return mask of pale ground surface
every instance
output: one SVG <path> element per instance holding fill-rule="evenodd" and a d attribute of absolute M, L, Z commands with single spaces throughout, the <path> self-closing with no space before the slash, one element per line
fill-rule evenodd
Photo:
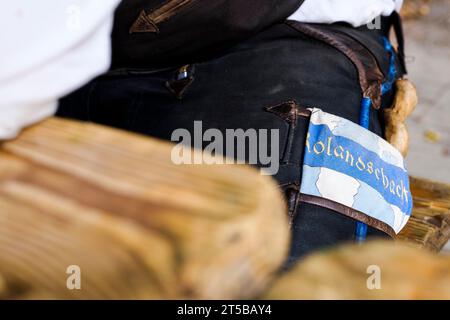
<path fill-rule="evenodd" d="M 411 139 L 410 151 L 407 160 L 409 170 L 412 175 L 450 184 L 450 0 L 433 0 L 430 14 L 426 17 L 416 20 L 406 21 L 405 26 L 407 58 L 409 77 L 416 85 L 418 90 L 420 101 L 418 106 L 408 122 L 408 127 Z M 450 253 L 450 242 L 445 249 Z"/>

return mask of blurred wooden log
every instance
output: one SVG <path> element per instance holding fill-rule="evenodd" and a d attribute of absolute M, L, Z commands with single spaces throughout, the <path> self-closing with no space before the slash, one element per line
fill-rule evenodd
<path fill-rule="evenodd" d="M 369 243 L 362 245 L 349 245 L 312 255 L 275 281 L 263 299 L 450 299 L 450 257 L 435 255 L 425 250 L 421 250 L 416 247 L 399 243 L 382 241 Z M 380 282 L 375 281 L 374 276 L 380 274 Z"/>
<path fill-rule="evenodd" d="M 6 296 L 6 282 L 2 275 L 0 273 L 0 300 L 1 298 Z"/>
<path fill-rule="evenodd" d="M 224 166 L 174 165 L 170 158 L 172 148 L 170 144 L 109 128 L 54 118 L 26 130 L 16 141 L 3 143 L 0 149 L 0 277 L 4 279 L 0 298 L 82 298 L 86 299 L 179 298 L 247 298 L 259 293 L 287 256 L 289 232 L 283 201 L 275 183 L 248 167 L 233 165 Z M 68 290 L 66 268 L 71 265 L 78 265 L 81 271 L 81 290 Z"/>
<path fill-rule="evenodd" d="M 409 241 L 434 252 L 439 252 L 450 239 L 450 186 L 445 184 L 430 181 L 425 179 L 411 178 L 411 191 L 413 195 L 414 206 L 411 218 L 406 226 L 398 236 L 398 240 L 404 240 Z"/>

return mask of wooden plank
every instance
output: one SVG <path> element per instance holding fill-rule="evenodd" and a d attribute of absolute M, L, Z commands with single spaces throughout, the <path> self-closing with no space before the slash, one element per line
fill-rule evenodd
<path fill-rule="evenodd" d="M 244 298 L 252 296 L 261 291 L 287 256 L 289 234 L 284 202 L 275 183 L 255 170 L 244 166 L 230 165 L 174 165 L 170 159 L 172 145 L 137 135 L 97 125 L 52 118 L 23 132 L 18 139 L 2 144 L 0 151 L 0 276 L 3 280 L 3 297 L 10 298 L 221 298 Z M 66 286 L 66 267 L 77 264 L 81 268 L 82 290 L 68 290 Z"/>
<path fill-rule="evenodd" d="M 170 160 L 170 144 L 109 128 L 54 118 L 27 130 L 15 141 L 3 143 L 0 152 L 0 297 L 5 298 L 237 298 L 255 297 L 262 290 L 286 257 L 289 238 L 283 200 L 274 183 L 246 166 L 176 166 Z M 411 182 L 415 205 L 411 221 L 398 237 L 433 251 L 439 251 L 449 237 L 450 186 L 412 177 Z M 82 290 L 67 290 L 65 269 L 70 265 L 79 265 L 82 272 Z"/>
<path fill-rule="evenodd" d="M 385 241 L 369 242 L 362 245 L 347 245 L 314 254 L 308 257 L 288 272 L 275 281 L 270 289 L 263 295 L 263 299 L 359 299 L 363 300 L 382 299 L 450 299 L 450 257 L 433 254 L 429 251 L 419 249 L 415 246 Z"/>

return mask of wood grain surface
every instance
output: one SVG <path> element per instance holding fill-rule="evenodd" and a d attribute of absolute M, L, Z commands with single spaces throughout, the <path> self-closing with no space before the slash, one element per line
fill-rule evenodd
<path fill-rule="evenodd" d="M 412 215 L 408 223 L 398 236 L 399 240 L 409 241 L 434 252 L 439 252 L 450 239 L 450 186 L 445 184 L 435 182 L 424 179 L 420 179 L 412 177 L 410 181 L 414 205 Z"/>
<path fill-rule="evenodd" d="M 249 167 L 234 165 L 174 165 L 170 158 L 172 148 L 170 144 L 101 126 L 53 118 L 27 130 L 16 140 L 2 144 L 0 148 L 0 298 L 136 299 L 151 298 L 254 298 L 262 295 L 267 298 L 414 298 L 444 297 L 447 291 L 431 295 L 423 285 L 441 287 L 437 278 L 448 271 L 448 260 L 437 258 L 423 251 L 438 252 L 450 237 L 450 186 L 411 177 L 411 185 L 415 206 L 409 223 L 398 237 L 426 250 L 419 250 L 387 243 L 345 247 L 312 256 L 278 279 L 266 294 L 262 293 L 286 258 L 289 244 L 289 233 L 285 206 L 275 183 Z M 363 280 L 367 278 L 366 267 L 369 262 L 386 266 L 389 291 L 368 291 Z M 80 266 L 82 290 L 69 290 L 66 285 L 68 275 L 65 270 L 72 265 Z M 409 270 L 401 276 L 401 269 L 410 266 Z"/>
<path fill-rule="evenodd" d="M 287 256 L 289 236 L 287 217 L 283 199 L 274 182 L 250 168 L 236 165 L 174 165 L 170 158 L 172 145 L 121 131 L 96 125 L 52 118 L 23 132 L 18 139 L 2 144 L 0 154 L 0 298 L 106 298 L 246 298 L 259 294 Z M 71 265 L 78 265 L 81 271 L 81 290 L 68 290 L 66 286 L 66 268 Z"/>
<path fill-rule="evenodd" d="M 329 250 L 311 255 L 275 281 L 270 289 L 263 295 L 263 299 L 379 299 L 450 299 L 450 257 L 437 255 L 410 244 L 378 241 L 380 242 L 369 242 L 363 245 L 345 245 Z"/>

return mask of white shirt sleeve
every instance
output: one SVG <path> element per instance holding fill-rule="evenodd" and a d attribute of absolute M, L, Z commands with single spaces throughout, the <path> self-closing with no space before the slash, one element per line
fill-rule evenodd
<path fill-rule="evenodd" d="M 355 27 L 358 27 L 371 22 L 377 17 L 381 15 L 388 16 L 395 10 L 400 11 L 403 1 L 404 0 L 305 0 L 302 6 L 288 19 L 311 23 L 324 23 L 328 24 L 338 22 L 345 22 L 350 24 Z"/>
<path fill-rule="evenodd" d="M 110 63 L 110 37 L 114 10 L 120 0 L 16 0 L 0 2 L 0 140 L 13 138 L 24 127 L 54 114 L 58 99 L 76 89 L 108 68 Z"/>

